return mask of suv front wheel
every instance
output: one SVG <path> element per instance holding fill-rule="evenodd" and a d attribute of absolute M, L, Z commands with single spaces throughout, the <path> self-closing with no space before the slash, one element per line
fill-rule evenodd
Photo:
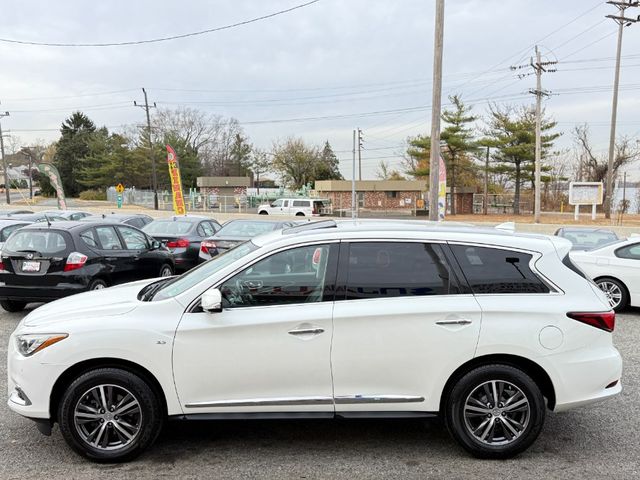
<path fill-rule="evenodd" d="M 131 372 L 115 368 L 99 368 L 82 374 L 71 383 L 64 393 L 59 405 L 58 418 L 61 432 L 67 443 L 80 454 L 95 461 L 111 462 L 129 460 L 139 455 L 155 441 L 163 425 L 163 411 L 158 397 L 146 381 Z"/>
<path fill-rule="evenodd" d="M 521 370 L 507 365 L 493 364 L 479 367 L 467 373 L 456 382 L 447 398 L 444 411 L 447 428 L 458 443 L 473 455 L 480 458 L 499 459 L 512 457 L 528 448 L 538 436 L 543 426 L 545 415 L 545 407 L 543 395 L 531 377 Z"/>

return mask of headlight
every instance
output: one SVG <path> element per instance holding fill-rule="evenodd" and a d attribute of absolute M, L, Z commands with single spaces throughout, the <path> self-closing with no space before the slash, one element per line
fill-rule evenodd
<path fill-rule="evenodd" d="M 68 337 L 68 334 L 22 334 L 16 336 L 16 341 L 17 349 L 23 356 L 30 356 L 41 350 L 42 350 Z"/>

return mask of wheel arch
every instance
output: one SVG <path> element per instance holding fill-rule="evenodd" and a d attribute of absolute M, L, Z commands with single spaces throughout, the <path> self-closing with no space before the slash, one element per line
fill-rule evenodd
<path fill-rule="evenodd" d="M 49 409 L 50 417 L 52 422 L 57 422 L 58 406 L 64 392 L 74 379 L 87 372 L 100 368 L 118 368 L 133 373 L 137 375 L 147 382 L 159 399 L 163 410 L 163 415 L 167 415 L 168 408 L 165 393 L 156 377 L 146 368 L 134 362 L 117 358 L 96 358 L 94 359 L 85 360 L 69 367 L 59 376 L 54 385 L 50 396 Z"/>
<path fill-rule="evenodd" d="M 510 354 L 491 354 L 474 358 L 457 368 L 450 376 L 446 383 L 441 395 L 440 404 L 440 412 L 444 412 L 447 399 L 449 394 L 457 381 L 470 371 L 478 367 L 489 364 L 498 364 L 511 366 L 520 369 L 531 377 L 540 389 L 547 402 L 547 407 L 551 410 L 555 409 L 556 400 L 555 389 L 552 381 L 548 374 L 540 365 L 533 361 L 524 357 Z"/>

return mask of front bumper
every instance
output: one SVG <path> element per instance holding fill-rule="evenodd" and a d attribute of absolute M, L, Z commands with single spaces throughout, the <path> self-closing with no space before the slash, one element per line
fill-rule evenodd
<path fill-rule="evenodd" d="M 47 420 L 51 418 L 50 405 L 51 392 L 56 381 L 65 370 L 67 366 L 42 363 L 38 359 L 37 354 L 32 357 L 25 357 L 16 350 L 14 334 L 9 339 L 7 362 L 8 380 L 8 407 L 16 413 L 35 420 L 40 419 Z"/>

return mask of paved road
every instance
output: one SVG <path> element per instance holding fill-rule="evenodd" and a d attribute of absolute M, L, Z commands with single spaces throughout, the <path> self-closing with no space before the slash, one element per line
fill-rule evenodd
<path fill-rule="evenodd" d="M 22 316 L 0 312 L 0 399 L 0 479 L 48 478 L 81 479 L 201 478 L 248 479 L 252 478 L 303 479 L 330 478 L 413 478 L 568 479 L 636 479 L 640 478 L 640 335 L 640 310 L 619 316 L 614 339 L 625 360 L 624 394 L 611 401 L 562 414 L 549 415 L 542 435 L 529 451 L 510 461 L 479 461 L 471 458 L 458 448 L 437 421 L 323 421 L 177 423 L 170 424 L 150 452 L 132 463 L 121 465 L 96 465 L 83 460 L 68 449 L 56 428 L 50 438 L 40 435 L 31 422 L 11 413 L 6 406 L 6 339 Z"/>

